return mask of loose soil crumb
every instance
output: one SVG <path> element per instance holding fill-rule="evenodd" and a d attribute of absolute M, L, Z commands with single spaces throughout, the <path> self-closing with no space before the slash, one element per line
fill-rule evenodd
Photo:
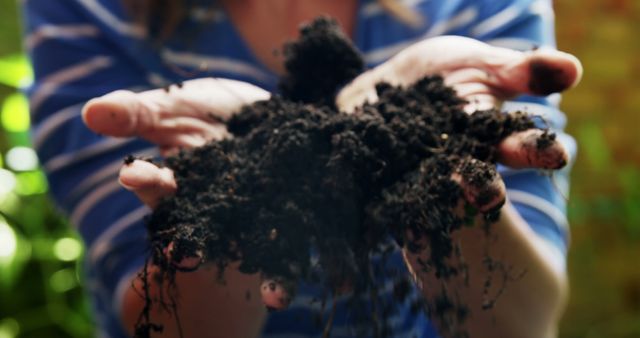
<path fill-rule="evenodd" d="M 208 144 L 167 159 L 165 165 L 174 170 L 178 186 L 175 196 L 165 199 L 149 218 L 148 226 L 153 264 L 160 266 L 170 281 L 185 258 L 201 257 L 201 262 L 224 267 L 239 261 L 241 271 L 294 282 L 287 288 L 293 293 L 295 281 L 301 280 L 322 285 L 333 295 L 349 285 L 355 297 L 368 294 L 372 305 L 368 324 L 376 337 L 392 336 L 392 332 L 386 320 L 392 313 L 392 308 L 379 302 L 379 282 L 371 257 L 386 256 L 393 250 L 389 238 L 416 253 L 428 245 L 431 254 L 421 264 L 444 280 L 465 272 L 465 267 L 447 265 L 447 258 L 460 254 L 450 235 L 469 221 L 467 215 L 457 215 L 453 210 L 462 197 L 462 189 L 450 176 L 458 172 L 472 185 L 480 188 L 495 179 L 496 144 L 512 133 L 535 127 L 530 118 L 523 114 L 502 114 L 496 110 L 478 111 L 470 116 L 462 110 L 463 100 L 437 76 L 428 76 L 407 88 L 399 88 L 383 83 L 377 84 L 378 102 L 365 104 L 355 114 L 347 115 L 336 110 L 333 100 L 338 89 L 361 72 L 364 64 L 359 53 L 331 20 L 323 18 L 302 29 L 301 38 L 285 47 L 287 75 L 281 83 L 282 95 L 247 106 L 227 123 L 234 138 Z M 409 302 L 415 311 L 425 309 L 453 327 L 468 315 L 468 309 L 444 291 L 433 301 L 410 296 L 410 276 L 390 273 L 386 276 L 394 280 L 393 294 L 398 302 Z M 147 309 L 138 326 L 137 337 L 146 337 L 156 329 Z M 310 247 L 317 253 L 317 265 L 312 265 Z M 165 250 L 171 243 L 172 255 L 168 257 Z M 490 213 L 493 220 L 498 214 L 496 209 Z"/>

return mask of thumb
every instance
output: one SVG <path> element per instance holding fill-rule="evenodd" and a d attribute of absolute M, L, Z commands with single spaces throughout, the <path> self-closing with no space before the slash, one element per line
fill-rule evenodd
<path fill-rule="evenodd" d="M 118 137 L 139 136 L 148 137 L 166 126 L 172 120 L 184 118 L 199 119 L 210 123 L 214 123 L 226 120 L 244 105 L 260 100 L 266 100 L 271 96 L 268 92 L 251 84 L 233 80 L 214 78 L 203 78 L 186 81 L 182 85 L 168 87 L 167 89 L 157 89 L 136 93 L 125 90 L 119 90 L 91 100 L 83 108 L 82 116 L 85 123 L 89 128 L 98 133 Z M 196 129 L 204 129 L 200 126 Z"/>
<path fill-rule="evenodd" d="M 504 64 L 497 68 L 491 84 L 508 93 L 518 94 L 523 93 L 544 96 L 564 91 L 577 85 L 581 79 L 583 71 L 580 61 L 573 55 L 552 49 L 548 48 L 543 48 L 523 53 L 523 57 L 516 59 L 512 62 Z"/>
<path fill-rule="evenodd" d="M 118 137 L 125 137 L 138 135 L 154 124 L 155 117 L 150 106 L 141 101 L 137 94 L 126 90 L 118 90 L 105 95 L 101 97 L 90 100 L 84 107 L 82 113 L 82 117 L 85 124 L 92 130 L 97 133 Z"/>

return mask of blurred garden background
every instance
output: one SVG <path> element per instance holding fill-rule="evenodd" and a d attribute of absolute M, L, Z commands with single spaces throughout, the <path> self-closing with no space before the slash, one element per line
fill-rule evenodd
<path fill-rule="evenodd" d="M 582 84 L 564 96 L 562 107 L 569 117 L 569 131 L 579 142 L 579 155 L 573 173 L 569 210 L 572 229 L 572 241 L 569 263 L 572 292 L 568 310 L 562 323 L 560 338 L 639 338 L 640 331 L 640 131 L 640 0 L 559 0 L 555 3 L 559 47 L 578 56 L 583 62 L 585 73 Z M 19 14 L 16 0 L 0 0 L 0 338 L 29 337 L 93 337 L 93 327 L 83 291 L 81 265 L 82 245 L 47 199 L 47 185 L 30 146 L 28 135 L 29 119 L 26 101 L 18 89 L 30 82 L 30 70 L 21 48 Z"/>

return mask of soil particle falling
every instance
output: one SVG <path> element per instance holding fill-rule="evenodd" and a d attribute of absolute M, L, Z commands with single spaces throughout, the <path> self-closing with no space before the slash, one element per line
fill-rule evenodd
<path fill-rule="evenodd" d="M 462 197 L 461 187 L 450 178 L 454 172 L 459 172 L 479 187 L 495 178 L 496 145 L 513 132 L 533 128 L 533 122 L 523 114 L 502 114 L 495 110 L 479 111 L 469 116 L 462 109 L 463 101 L 437 76 L 427 76 L 409 88 L 399 88 L 383 83 L 377 84 L 379 102 L 363 105 L 356 114 L 342 114 L 335 109 L 333 102 L 336 90 L 363 71 L 363 60 L 332 19 L 321 18 L 301 30 L 301 38 L 285 47 L 287 76 L 281 82 L 282 95 L 245 107 L 228 122 L 228 129 L 236 137 L 179 153 L 164 164 L 174 170 L 178 186 L 175 196 L 165 199 L 148 219 L 153 264 L 159 265 L 170 282 L 184 258 L 195 257 L 223 268 L 232 262 L 240 262 L 239 269 L 245 273 L 258 273 L 283 280 L 304 280 L 323 285 L 331 293 L 339 293 L 347 284 L 355 295 L 369 295 L 376 315 L 368 317 L 375 337 L 392 335 L 386 319 L 392 312 L 389 304 L 379 304 L 379 283 L 371 258 L 375 254 L 386 256 L 389 252 L 389 238 L 417 253 L 427 242 L 431 254 L 421 263 L 443 280 L 463 272 L 464 267 L 448 265 L 446 259 L 457 253 L 450 234 L 465 224 L 465 215 L 456 215 L 453 210 Z M 463 320 L 468 310 L 444 294 L 431 303 L 408 297 L 409 276 L 394 274 L 397 302 L 410 301 L 413 308 L 426 308 L 435 314 L 453 312 Z M 146 315 L 138 326 L 139 337 L 148 335 L 153 321 Z M 311 266 L 311 247 L 317 252 L 319 266 Z M 164 254 L 171 242 L 172 256 Z"/>

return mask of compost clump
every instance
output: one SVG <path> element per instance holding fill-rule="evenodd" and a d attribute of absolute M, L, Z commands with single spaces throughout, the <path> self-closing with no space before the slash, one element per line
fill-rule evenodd
<path fill-rule="evenodd" d="M 240 272 L 293 281 L 287 289 L 293 294 L 298 279 L 324 286 L 329 296 L 341 293 L 347 285 L 354 299 L 365 295 L 372 304 L 366 333 L 379 337 L 393 335 L 386 318 L 392 314 L 393 304 L 384 304 L 380 297 L 380 273 L 394 280 L 393 294 L 396 302 L 410 302 L 414 311 L 427 310 L 433 315 L 463 320 L 469 311 L 444 291 L 435 300 L 425 300 L 411 293 L 411 281 L 408 273 L 381 272 L 372 261 L 374 257 L 386 257 L 397 251 L 398 244 L 416 253 L 428 246 L 431 252 L 420 264 L 443 280 L 465 272 L 465 266 L 448 264 L 447 259 L 460 252 L 450 235 L 465 225 L 477 211 L 468 206 L 464 215 L 454 211 L 463 197 L 461 186 L 450 177 L 459 172 L 472 184 L 482 185 L 496 178 L 495 166 L 498 143 L 510 134 L 535 127 L 533 121 L 525 114 L 503 114 L 495 110 L 478 111 L 470 115 L 462 110 L 464 102 L 437 76 L 427 76 L 411 86 L 402 88 L 383 83 L 377 85 L 378 102 L 364 104 L 353 114 L 341 113 L 334 105 L 335 93 L 364 70 L 364 60 L 332 19 L 321 18 L 302 28 L 300 39 L 284 47 L 286 75 L 280 84 L 281 95 L 246 106 L 228 122 L 228 129 L 235 137 L 181 152 L 163 163 L 174 171 L 178 186 L 177 194 L 162 201 L 147 222 L 151 249 L 150 262 L 159 267 L 170 281 L 178 270 L 193 270 L 198 266 L 183 267 L 180 262 L 195 257 L 200 264 L 215 264 L 223 270 L 231 263 L 239 263 Z M 148 316 L 148 306 L 138 325 L 137 336 L 146 336 L 158 328 Z M 496 218 L 500 207 L 486 213 L 487 222 Z"/>

